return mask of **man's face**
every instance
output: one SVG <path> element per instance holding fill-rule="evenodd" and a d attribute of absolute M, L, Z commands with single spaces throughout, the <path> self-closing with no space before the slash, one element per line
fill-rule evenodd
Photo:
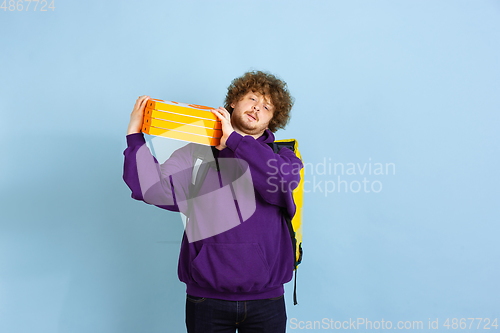
<path fill-rule="evenodd" d="M 233 109 L 231 117 L 231 123 L 235 130 L 248 135 L 255 135 L 260 136 L 268 127 L 269 123 L 273 117 L 274 107 L 269 99 L 257 92 L 248 91 L 238 102 L 230 104 Z"/>

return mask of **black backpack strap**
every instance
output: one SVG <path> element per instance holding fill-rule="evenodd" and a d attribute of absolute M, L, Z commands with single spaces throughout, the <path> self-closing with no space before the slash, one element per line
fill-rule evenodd
<path fill-rule="evenodd" d="M 287 211 L 286 212 L 286 208 L 282 208 L 282 214 L 284 215 L 287 225 L 291 239 L 292 244 L 293 252 L 294 265 L 293 266 L 295 271 L 294 284 L 294 288 L 293 297 L 294 305 L 297 305 L 296 286 L 297 272 L 297 268 L 298 264 L 296 255 L 297 243 L 295 236 L 295 232 L 293 229 L 292 223 Z"/>
<path fill-rule="evenodd" d="M 189 185 L 189 198 L 191 199 L 195 198 L 198 194 L 207 175 L 209 168 L 212 167 L 219 171 L 218 159 L 217 161 L 219 151 L 213 146 L 196 145 L 193 152 L 193 169 L 192 174 L 191 181 Z M 188 218 L 192 210 L 192 200 L 188 200 L 188 211 L 186 215 Z"/>
<path fill-rule="evenodd" d="M 209 168 L 214 167 L 218 172 L 219 168 L 217 159 L 219 151 L 213 146 L 208 146 L 196 145 L 193 154 L 193 169 L 191 181 L 189 187 L 189 197 L 193 198 L 198 195 L 200 189 L 207 174 Z"/>

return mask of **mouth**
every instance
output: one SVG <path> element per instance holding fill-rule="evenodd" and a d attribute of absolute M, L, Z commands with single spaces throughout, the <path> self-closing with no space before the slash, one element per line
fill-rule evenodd
<path fill-rule="evenodd" d="M 248 117 L 250 121 L 257 121 L 256 117 L 252 114 L 248 113 L 247 112 L 247 117 Z"/>

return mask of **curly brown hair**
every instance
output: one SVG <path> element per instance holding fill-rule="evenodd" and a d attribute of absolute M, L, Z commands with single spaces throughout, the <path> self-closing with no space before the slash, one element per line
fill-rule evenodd
<path fill-rule="evenodd" d="M 224 104 L 231 115 L 233 111 L 231 104 L 240 101 L 249 91 L 260 93 L 266 98 L 270 98 L 274 108 L 273 117 L 268 126 L 270 131 L 274 132 L 281 128 L 285 128 L 291 117 L 291 109 L 294 103 L 293 98 L 288 91 L 286 83 L 270 73 L 259 71 L 250 71 L 232 81 L 228 89 Z"/>

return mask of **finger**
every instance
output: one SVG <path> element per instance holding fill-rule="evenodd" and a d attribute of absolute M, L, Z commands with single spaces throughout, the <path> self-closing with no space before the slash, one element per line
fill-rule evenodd
<path fill-rule="evenodd" d="M 145 109 L 146 104 L 147 106 L 147 101 L 151 98 L 148 96 L 141 96 L 139 100 L 137 102 L 134 110 L 141 112 Z"/>
<path fill-rule="evenodd" d="M 140 96 L 136 101 L 135 106 L 134 104 L 134 109 L 138 107 L 140 103 L 141 97 L 143 96 Z"/>
<path fill-rule="evenodd" d="M 144 108 L 147 103 L 147 101 L 151 98 L 148 96 L 143 96 L 143 99 L 142 99 L 140 107 L 143 108 Z"/>
<path fill-rule="evenodd" d="M 230 114 L 224 107 L 219 107 L 219 110 L 226 116 L 230 118 L 231 115 Z"/>
<path fill-rule="evenodd" d="M 141 96 L 137 99 L 137 100 L 135 104 L 134 109 L 136 109 L 140 108 L 141 105 L 146 98 L 149 98 L 149 96 L 145 95 Z"/>
<path fill-rule="evenodd" d="M 222 121 L 224 120 L 228 120 L 218 111 L 220 110 L 214 109 L 210 111 L 220 120 Z"/>
<path fill-rule="evenodd" d="M 219 115 L 223 117 L 222 119 L 221 117 L 221 120 L 224 119 L 228 121 L 230 121 L 230 119 L 231 115 L 224 108 L 220 107 L 220 108 L 215 110 Z"/>

